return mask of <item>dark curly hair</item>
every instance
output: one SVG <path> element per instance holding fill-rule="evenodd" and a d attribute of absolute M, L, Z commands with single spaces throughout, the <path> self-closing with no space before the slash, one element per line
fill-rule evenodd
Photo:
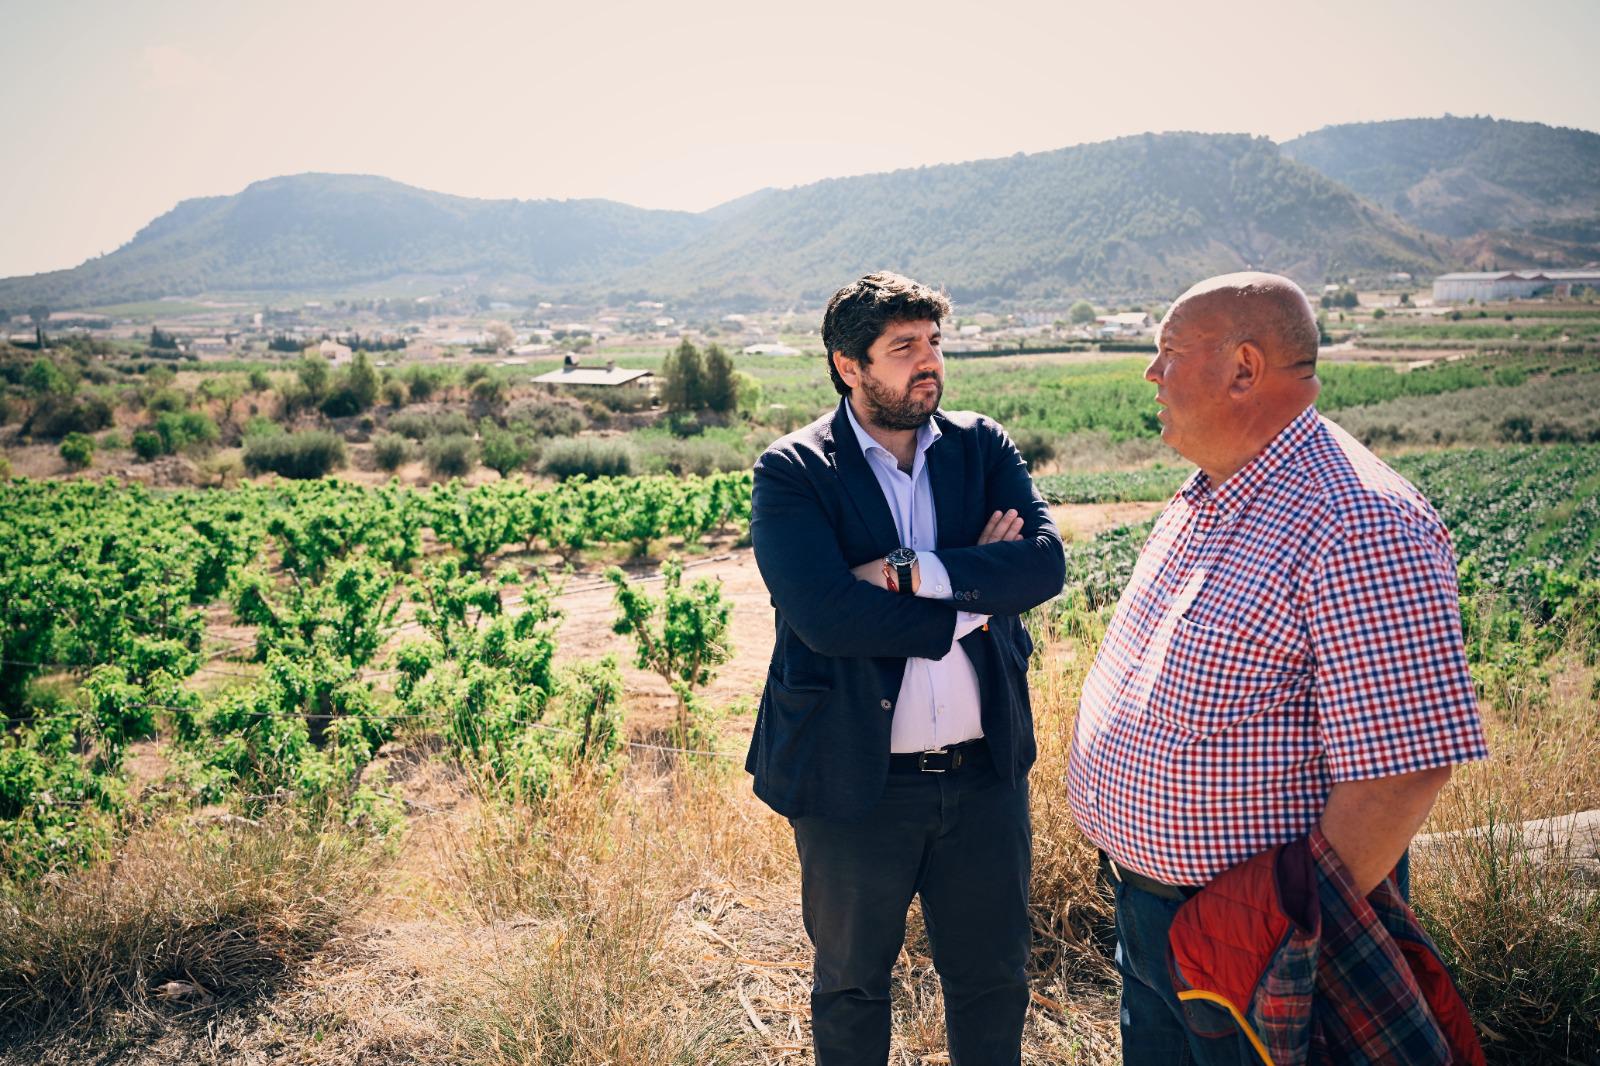
<path fill-rule="evenodd" d="M 901 275 L 884 271 L 867 275 L 838 290 L 827 304 L 822 327 L 822 335 L 830 376 L 837 393 L 843 397 L 851 391 L 842 379 L 833 361 L 833 353 L 839 352 L 862 365 L 869 364 L 868 348 L 892 322 L 917 321 L 940 322 L 952 312 L 952 304 L 945 294 Z"/>

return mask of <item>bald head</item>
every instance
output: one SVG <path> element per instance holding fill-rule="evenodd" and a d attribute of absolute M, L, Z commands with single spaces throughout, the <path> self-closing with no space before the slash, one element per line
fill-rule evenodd
<path fill-rule="evenodd" d="M 1258 272 L 1241 272 L 1211 277 L 1189 288 L 1172 306 L 1163 322 L 1163 331 L 1180 317 L 1214 337 L 1220 347 L 1230 349 L 1250 341 L 1259 347 L 1269 363 L 1275 367 L 1301 368 L 1307 377 L 1314 374 L 1320 334 L 1311 304 L 1298 285 L 1284 276 Z"/>
<path fill-rule="evenodd" d="M 1173 304 L 1162 322 L 1156 355 L 1146 369 L 1146 379 L 1156 384 L 1162 439 L 1219 484 L 1264 448 L 1287 424 L 1314 402 L 1320 388 L 1315 367 L 1319 333 L 1309 301 L 1294 283 L 1280 276 L 1253 272 L 1215 276 L 1192 287 Z"/>

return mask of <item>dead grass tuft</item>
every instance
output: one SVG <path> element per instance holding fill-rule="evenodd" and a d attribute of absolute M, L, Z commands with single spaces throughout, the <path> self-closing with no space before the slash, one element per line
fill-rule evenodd
<path fill-rule="evenodd" d="M 373 884 L 372 855 L 338 827 L 291 822 L 254 824 L 238 819 L 206 828 L 174 820 L 137 831 L 107 864 L 29 884 L 0 885 L 0 1026 L 16 1034 L 69 1021 L 104 1022 L 109 1013 L 137 1022 L 267 991 L 298 963 L 327 943 L 365 900 Z"/>
<path fill-rule="evenodd" d="M 1590 673 L 1571 661 L 1559 665 L 1550 699 L 1535 711 L 1485 708 L 1491 759 L 1457 769 L 1429 821 L 1430 837 L 1414 850 L 1413 903 L 1446 959 L 1478 1023 L 1491 1062 L 1600 1062 L 1600 865 L 1592 839 L 1524 828 L 1529 821 L 1600 808 L 1600 721 L 1588 693 Z"/>

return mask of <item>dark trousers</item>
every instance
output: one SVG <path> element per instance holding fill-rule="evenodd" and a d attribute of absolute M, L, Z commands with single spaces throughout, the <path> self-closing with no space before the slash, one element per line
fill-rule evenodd
<path fill-rule="evenodd" d="M 1182 901 L 1166 899 L 1114 881 L 1117 939 L 1114 956 L 1122 981 L 1120 1020 L 1123 1066 L 1259 1066 L 1260 1060 L 1244 1036 L 1225 1014 L 1212 1018 L 1208 1013 L 1222 1008 L 1203 1002 L 1186 1004 L 1176 998 L 1167 966 L 1168 930 Z M 1197 1035 L 1186 1021 L 1186 1009 L 1203 1032 L 1219 1034 L 1211 1037 Z"/>
<path fill-rule="evenodd" d="M 815 818 L 792 819 L 802 875 L 803 920 L 816 952 L 811 1004 L 817 1066 L 883 1066 L 890 1048 L 890 972 L 903 944 L 907 911 L 913 895 L 919 895 L 935 966 L 942 984 L 952 1066 L 1014 1066 L 1020 1062 L 1021 1033 L 1030 993 L 1025 974 L 1031 944 L 1028 906 L 1031 842 L 1026 781 L 1013 786 L 999 779 L 986 755 L 953 774 L 890 774 L 883 799 L 862 821 L 848 823 Z"/>
<path fill-rule="evenodd" d="M 1163 898 L 1114 881 L 1117 940 L 1114 957 L 1122 980 L 1120 1023 L 1124 1066 L 1258 1066 L 1262 1060 L 1222 1007 L 1203 1001 L 1180 1002 L 1172 985 L 1168 963 L 1168 931 L 1182 901 Z M 1409 852 L 1403 856 L 1395 874 L 1406 896 L 1409 892 Z"/>

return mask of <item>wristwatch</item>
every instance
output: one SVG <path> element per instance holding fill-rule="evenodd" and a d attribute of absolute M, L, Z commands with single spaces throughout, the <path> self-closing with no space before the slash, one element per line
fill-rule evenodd
<path fill-rule="evenodd" d="M 917 559 L 917 553 L 909 547 L 898 547 L 885 557 L 885 575 L 890 589 L 904 595 L 912 595 L 912 567 Z"/>

